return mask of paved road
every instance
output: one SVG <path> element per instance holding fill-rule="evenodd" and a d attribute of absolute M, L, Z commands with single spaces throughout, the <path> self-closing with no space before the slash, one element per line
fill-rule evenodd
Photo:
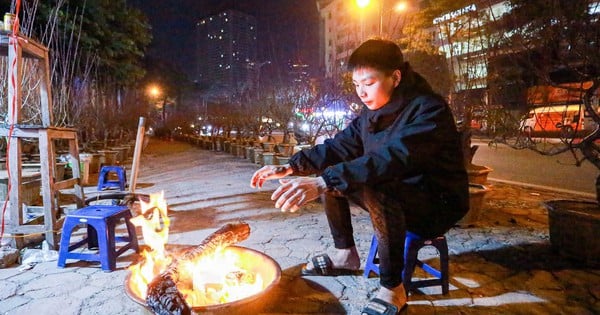
<path fill-rule="evenodd" d="M 210 314 L 317 315 L 356 315 L 377 291 L 380 285 L 377 277 L 366 278 L 361 275 L 332 277 L 300 277 L 300 269 L 312 255 L 329 251 L 333 244 L 321 204 L 314 201 L 297 213 L 283 213 L 274 207 L 269 195 L 279 185 L 272 180 L 259 190 L 251 189 L 247 182 L 259 166 L 227 153 L 204 150 L 184 143 L 152 140 L 142 155 L 138 185 L 139 193 L 153 193 L 163 191 L 169 204 L 170 230 L 168 249 L 196 245 L 224 224 L 241 220 L 251 224 L 251 236 L 240 245 L 268 254 L 281 266 L 282 274 L 279 284 L 269 293 L 252 302 Z M 546 211 L 539 202 L 558 195 L 544 191 L 499 184 L 487 194 L 486 211 L 482 211 L 479 223 L 472 226 L 452 228 L 446 235 L 450 254 L 450 293 L 442 296 L 440 286 L 424 288 L 410 294 L 408 314 L 461 314 L 465 315 L 512 314 L 526 315 L 568 314 L 587 315 L 600 314 L 600 273 L 597 269 L 585 268 L 555 254 L 550 247 Z M 149 314 L 125 294 L 124 283 L 129 271 L 127 267 L 140 257 L 130 250 L 117 258 L 117 270 L 110 273 L 103 272 L 98 264 L 70 259 L 66 268 L 58 268 L 55 260 L 41 262 L 24 271 L 19 264 L 0 269 L 0 314 L 19 315 L 37 314 L 52 315 L 78 315 Z M 352 206 L 352 215 L 355 240 L 364 266 L 373 233 L 368 213 Z M 436 266 L 437 250 L 423 248 L 418 257 Z M 87 229 L 79 229 L 73 233 L 82 238 Z M 88 185 L 86 195 L 90 196 L 96 188 Z M 428 276 L 419 269 L 415 277 L 422 278 Z M 125 231 L 121 224 L 116 230 Z"/>
<path fill-rule="evenodd" d="M 592 164 L 586 161 L 579 167 L 575 166 L 575 160 L 570 153 L 565 153 L 555 156 L 544 156 L 529 150 L 516 150 L 504 145 L 488 146 L 486 142 L 472 142 L 480 146 L 473 160 L 475 164 L 490 166 L 494 170 L 489 176 L 490 178 L 511 181 L 521 182 L 530 184 L 550 187 L 583 193 L 591 196 L 595 195 L 594 185 L 598 171 Z"/>

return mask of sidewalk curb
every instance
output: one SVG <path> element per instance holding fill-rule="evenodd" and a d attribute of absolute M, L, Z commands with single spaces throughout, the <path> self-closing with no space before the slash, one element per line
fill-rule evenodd
<path fill-rule="evenodd" d="M 558 188 L 549 186 L 539 185 L 521 182 L 501 179 L 490 177 L 488 180 L 501 183 L 520 186 L 531 188 L 542 189 L 562 193 L 566 193 L 576 195 L 584 198 L 588 198 L 592 200 L 592 201 L 596 201 L 596 197 L 595 194 L 588 193 L 577 191 Z"/>

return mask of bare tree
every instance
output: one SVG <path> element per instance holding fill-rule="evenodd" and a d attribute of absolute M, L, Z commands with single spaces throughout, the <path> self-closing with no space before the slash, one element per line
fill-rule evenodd
<path fill-rule="evenodd" d="M 590 130 L 584 131 L 580 114 L 568 123 L 572 130 L 567 133 L 561 133 L 553 142 L 548 139 L 550 133 L 542 133 L 534 138 L 531 133 L 523 132 L 523 124 L 514 125 L 496 140 L 518 149 L 529 149 L 545 155 L 554 155 L 564 152 L 572 152 L 576 166 L 586 160 L 600 169 L 600 148 L 597 143 L 600 136 L 600 117 L 598 113 L 598 89 L 600 85 L 600 31 L 599 19 L 600 3 L 583 0 L 566 1 L 512 0 L 512 11 L 501 19 L 505 36 L 495 48 L 495 53 L 504 59 L 503 68 L 497 67 L 496 78 L 506 77 L 505 81 L 498 79 L 495 83 L 508 85 L 516 81 L 531 93 L 534 86 L 547 86 L 551 90 L 581 95 L 578 105 L 586 109 L 580 112 L 594 122 Z M 600 196 L 600 176 L 596 183 L 597 196 Z M 534 105 L 526 99 L 520 99 L 523 105 Z M 558 127 L 566 126 L 563 121 Z"/>
<path fill-rule="evenodd" d="M 127 7 L 124 2 L 104 2 L 96 0 L 75 1 L 69 0 L 60 0 L 49 3 L 36 0 L 22 3 L 20 34 L 39 41 L 50 49 L 50 58 L 54 125 L 78 127 L 83 139 L 94 138 L 95 134 L 103 138 L 123 134 L 118 131 L 125 127 L 136 128 L 137 117 L 131 117 L 131 121 L 120 120 L 124 108 L 137 106 L 135 98 L 127 97 L 127 88 L 144 73 L 137 63 L 143 55 L 143 50 L 150 40 L 149 29 L 139 12 Z M 39 101 L 38 97 L 39 79 L 33 76 L 38 66 L 35 61 L 26 61 L 23 84 L 23 111 L 26 123 L 36 123 L 39 119 Z M 102 30 L 98 29 L 98 23 L 103 25 Z M 124 99 L 135 103 L 125 104 Z"/>

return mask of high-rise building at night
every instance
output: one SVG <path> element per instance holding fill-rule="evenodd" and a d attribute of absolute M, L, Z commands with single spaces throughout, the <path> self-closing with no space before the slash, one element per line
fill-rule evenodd
<path fill-rule="evenodd" d="M 227 10 L 220 13 L 203 18 L 196 24 L 197 68 L 194 80 L 200 85 L 207 88 L 240 88 L 249 82 L 249 64 L 255 62 L 257 53 L 257 35 L 256 18 L 243 12 L 232 10 Z"/>

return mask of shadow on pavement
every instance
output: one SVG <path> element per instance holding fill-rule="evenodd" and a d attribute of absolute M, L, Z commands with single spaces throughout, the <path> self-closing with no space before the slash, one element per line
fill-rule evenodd
<path fill-rule="evenodd" d="M 509 269 L 517 271 L 531 271 L 535 270 L 554 271 L 569 269 L 574 270 L 591 269 L 580 262 L 560 256 L 559 254 L 553 251 L 549 243 L 539 243 L 535 244 L 527 244 L 515 246 L 509 246 L 493 250 L 485 250 L 476 252 L 486 260 L 503 266 Z"/>
<path fill-rule="evenodd" d="M 347 312 L 339 301 L 337 297 L 325 287 L 309 278 L 300 277 L 301 264 L 282 270 L 282 277 L 279 283 L 272 293 L 269 303 L 264 310 L 265 313 L 290 314 L 347 314 Z"/>

